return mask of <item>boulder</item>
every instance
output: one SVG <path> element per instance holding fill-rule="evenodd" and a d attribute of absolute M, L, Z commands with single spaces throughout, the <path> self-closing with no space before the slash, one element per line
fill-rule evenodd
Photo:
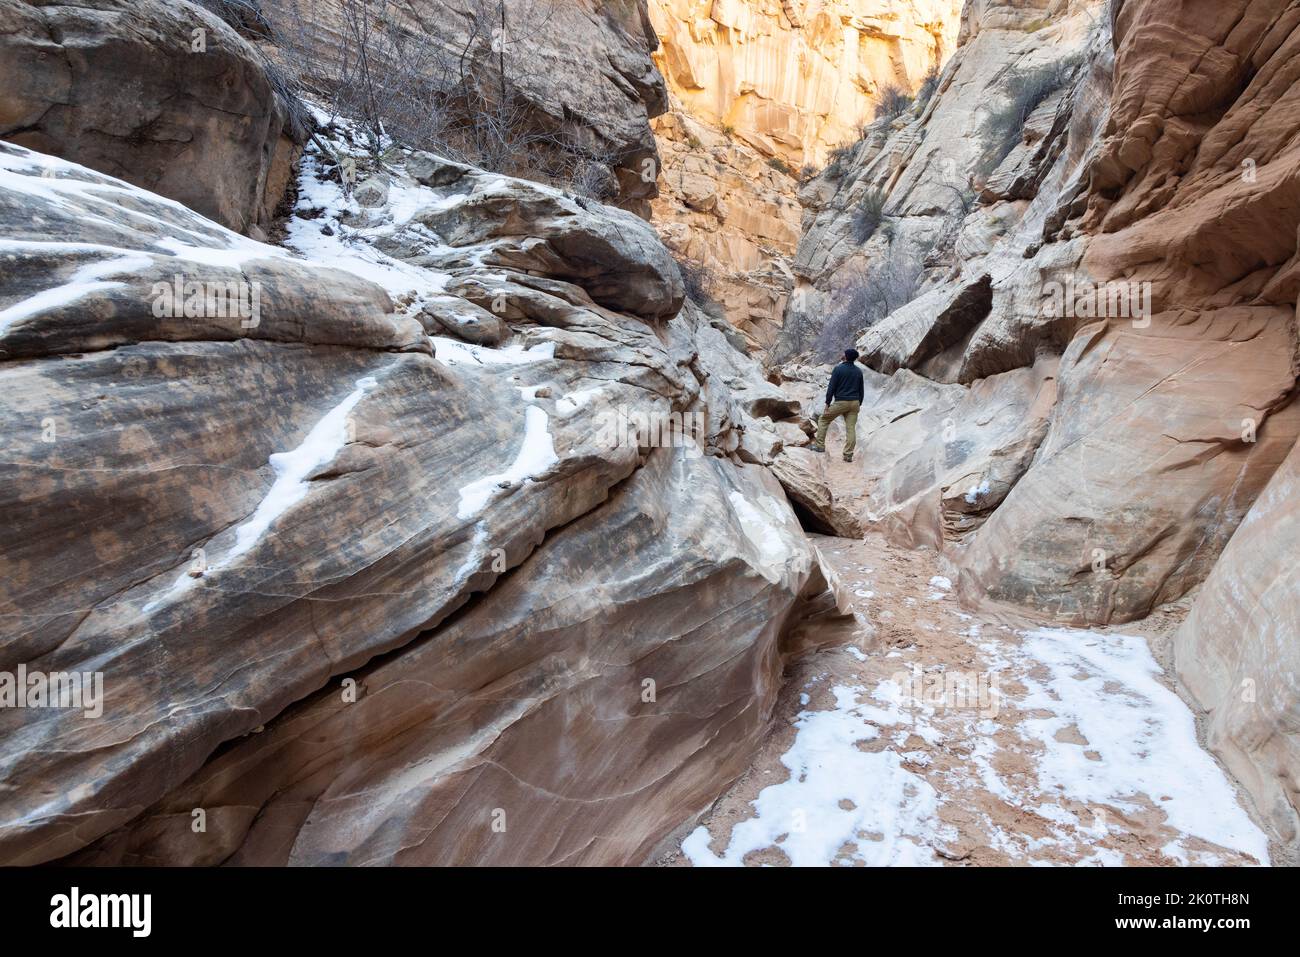
<path fill-rule="evenodd" d="M 75 863 L 300 865 L 621 864 L 644 862 L 683 809 L 703 809 L 717 796 L 717 782 L 741 774 L 766 727 L 780 686 L 780 634 L 793 600 L 810 576 L 814 556 L 770 475 L 682 451 L 661 448 L 602 506 L 558 532 L 485 600 L 474 601 L 446 627 L 420 635 L 398 651 L 290 707 L 262 732 L 233 743 L 178 790 L 74 859 Z M 190 825 L 193 807 L 207 810 L 210 832 L 197 840 Z"/>
<path fill-rule="evenodd" d="M 481 258 L 482 264 L 551 276 L 580 284 L 598 304 L 653 320 L 668 319 L 680 310 L 685 292 L 678 266 L 642 219 L 621 210 L 597 205 L 533 183 L 482 174 L 461 179 L 448 189 L 448 204 L 431 203 L 411 220 L 440 236 L 451 248 L 491 245 Z"/>
<path fill-rule="evenodd" d="M 196 4 L 174 0 L 101 0 L 89 5 L 48 4 L 31 0 L 0 0 L 0 138 L 72 161 L 178 201 L 236 232 L 268 228 L 307 132 L 274 87 L 264 56 L 217 17 Z"/>
<path fill-rule="evenodd" d="M 782 485 L 791 502 L 802 511 L 805 524 L 812 529 L 846 537 L 860 538 L 864 530 L 852 499 L 852 491 L 846 492 L 841 484 L 828 479 L 826 472 L 827 455 L 800 447 L 783 448 L 772 463 L 772 470 Z"/>
<path fill-rule="evenodd" d="M 1285 404 L 1294 383 L 1294 331 L 1278 312 L 1237 307 L 1198 314 L 1156 315 L 1147 329 L 1103 322 L 1084 328 L 1062 359 L 1055 416 L 1031 467 L 987 521 L 964 557 L 958 587 L 964 601 L 1021 604 L 1073 624 L 1133 620 L 1182 595 L 1205 577 L 1252 502 L 1296 440 L 1300 427 L 1300 407 Z"/>
<path fill-rule="evenodd" d="M 552 190 L 470 170 L 458 195 L 406 179 L 400 158 L 376 224 L 348 226 L 342 213 L 356 208 L 312 152 L 302 163 L 297 214 L 286 226 L 293 252 L 243 238 L 170 201 L 62 160 L 0 146 L 0 247 L 19 265 L 0 278 L 0 418 L 0 508 L 13 517 L 2 536 L 0 671 L 100 675 L 103 710 L 0 708 L 0 778 L 8 782 L 0 825 L 0 862 L 23 865 L 58 860 L 183 863 L 634 863 L 739 775 L 764 733 L 780 681 L 784 624 L 824 581 L 775 478 L 736 455 L 751 393 L 778 410 L 774 388 L 692 308 L 673 315 L 676 273 L 646 225 L 616 210 L 564 206 Z M 600 238 L 645 276 L 637 315 L 597 304 L 603 281 L 527 273 L 492 261 L 502 246 L 551 250 L 581 234 Z M 150 281 L 174 272 L 185 287 L 264 283 L 261 321 L 210 315 L 206 296 L 191 316 L 155 315 Z M 409 217 L 460 204 L 464 246 L 416 240 Z M 609 428 L 628 414 L 716 425 L 702 437 Z M 570 276 L 573 262 L 552 251 L 532 261 Z M 500 216 L 517 227 L 503 238 L 491 226 Z"/>

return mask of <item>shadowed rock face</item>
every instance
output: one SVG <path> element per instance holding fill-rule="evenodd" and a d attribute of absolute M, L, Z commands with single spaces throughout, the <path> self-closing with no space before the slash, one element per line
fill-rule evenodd
<path fill-rule="evenodd" d="M 1263 487 L 1216 563 L 1173 644 L 1178 675 L 1207 712 L 1206 739 L 1250 792 L 1262 817 L 1296 857 L 1300 763 L 1296 734 L 1299 589 L 1295 576 L 1298 460 L 1293 441 L 1297 411 L 1292 385 L 1300 359 L 1296 322 L 1298 198 L 1296 145 L 1300 16 L 1282 3 L 1124 5 L 1119 11 L 1116 96 L 1110 134 L 1094 173 L 1102 192 L 1088 213 L 1098 233 L 1087 254 L 1102 269 L 1152 278 L 1168 314 L 1197 308 L 1201 321 L 1232 332 L 1205 336 L 1196 358 L 1216 378 L 1216 387 L 1203 390 L 1203 401 L 1216 404 L 1238 442 L 1208 445 L 1241 455 L 1243 428 L 1258 426 L 1255 457 L 1272 459 L 1253 481 Z"/>
<path fill-rule="evenodd" d="M 470 168 L 436 176 L 425 156 L 389 162 L 388 204 L 339 198 L 341 220 L 313 205 L 332 189 L 314 161 L 304 165 L 297 243 L 349 230 L 335 269 L 244 238 L 139 188 L 12 146 L 0 146 L 0 250 L 11 264 L 0 287 L 0 414 L 6 423 L 0 461 L 0 511 L 12 517 L 0 542 L 0 672 L 101 672 L 103 715 L 65 708 L 0 708 L 0 861 L 32 864 L 84 851 L 87 860 L 328 863 L 636 861 L 740 772 L 765 725 L 780 677 L 782 627 L 803 593 L 823 583 L 776 481 L 759 465 L 780 450 L 784 399 L 693 307 L 679 313 L 682 280 L 646 224 L 634 217 Z M 260 317 L 158 314 L 159 288 L 185 283 L 259 283 Z M 701 422 L 699 443 L 655 445 L 644 432 L 609 438 L 618 409 Z M 453 330 L 488 326 L 500 349 L 455 340 Z M 635 277 L 622 313 L 606 276 Z M 206 833 L 191 829 L 194 794 L 209 802 Z"/>
<path fill-rule="evenodd" d="M 509 26 L 503 34 L 496 20 L 502 9 L 494 0 L 413 0 L 383 5 L 382 16 L 391 29 L 407 31 L 439 49 L 457 75 L 462 55 L 473 73 L 475 63 L 489 63 L 494 83 L 499 54 L 504 53 L 506 92 L 522 106 L 529 126 L 580 150 L 602 168 L 615 204 L 644 214 L 657 191 L 658 152 L 648 121 L 668 110 L 666 85 L 650 57 L 659 42 L 649 22 L 645 0 L 509 0 L 504 4 Z M 339 0 L 265 0 L 260 7 L 271 28 L 284 37 L 288 57 L 303 60 L 293 64 L 316 88 L 333 89 L 347 70 L 355 70 L 347 40 L 350 29 Z M 392 67 L 383 58 L 398 55 L 381 43 L 373 51 L 379 70 Z"/>
<path fill-rule="evenodd" d="M 1177 674 L 1207 714 L 1206 740 L 1251 794 L 1261 815 L 1283 841 L 1294 847 L 1300 826 L 1300 744 L 1295 717 L 1300 706 L 1294 676 L 1300 668 L 1300 605 L 1295 601 L 1300 589 L 1294 557 L 1300 550 L 1300 448 L 1294 448 L 1247 514 L 1193 603 L 1189 616 L 1173 640 Z"/>
<path fill-rule="evenodd" d="M 283 192 L 305 132 L 292 124 L 285 105 L 273 91 L 259 54 L 221 20 L 197 6 L 174 0 L 97 0 L 92 4 L 67 5 L 5 0 L 0 3 L 0 138 L 73 161 L 179 201 L 227 227 L 242 232 L 267 226 Z"/>
<path fill-rule="evenodd" d="M 1097 325 L 1082 332 L 1063 356 L 1056 415 L 1033 465 L 994 513 L 967 553 L 960 586 L 967 596 L 1050 610 L 1066 622 L 1128 620 L 1145 616 L 1157 605 L 1178 598 L 1205 577 L 1247 509 L 1291 446 L 1300 427 L 1300 412 L 1293 405 L 1274 414 L 1294 384 L 1288 325 L 1254 324 L 1239 316 L 1228 334 L 1201 324 L 1129 332 Z M 1243 438 L 1263 416 L 1268 420 L 1249 442 Z"/>
<path fill-rule="evenodd" d="M 1119 9 L 1113 106 L 1097 153 L 1089 164 L 1088 211 L 1081 226 L 1090 235 L 1080 264 L 1084 276 L 1150 286 L 1150 314 L 1144 319 L 1075 320 L 1077 331 L 1063 361 L 1060 402 L 1051 433 L 1032 469 L 970 552 L 967 591 L 1015 600 L 1054 591 L 1075 620 L 1127 619 L 1181 595 L 1205 577 L 1238 523 L 1296 439 L 1300 417 L 1292 401 L 1297 367 L 1294 266 L 1300 215 L 1295 193 L 1296 156 L 1288 147 L 1298 127 L 1289 68 L 1300 34 L 1280 6 L 1239 4 L 1235 14 L 1219 5 L 1134 4 Z M 1004 552 L 1010 541 L 1051 543 L 1009 559 Z M 1106 563 L 1100 574 L 1082 574 L 1088 552 Z"/>

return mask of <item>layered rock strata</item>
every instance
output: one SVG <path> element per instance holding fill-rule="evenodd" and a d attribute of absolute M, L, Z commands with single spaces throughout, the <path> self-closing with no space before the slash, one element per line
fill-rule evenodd
<path fill-rule="evenodd" d="M 785 624 L 825 583 L 780 487 L 764 467 L 789 441 L 805 441 L 790 401 L 684 298 L 678 270 L 646 224 L 631 214 L 415 152 L 368 170 L 361 142 L 346 127 L 330 130 L 331 151 L 305 157 L 286 250 L 248 240 L 175 203 L 85 168 L 0 143 L 6 269 L 0 311 L 5 434 L 0 485 L 4 513 L 1 672 L 100 677 L 103 695 L 78 707 L 0 708 L 0 860 L 154 863 L 633 863 L 739 774 L 764 730 L 779 685 Z M 342 189 L 334 159 L 350 151 L 365 176 L 352 192 Z"/>

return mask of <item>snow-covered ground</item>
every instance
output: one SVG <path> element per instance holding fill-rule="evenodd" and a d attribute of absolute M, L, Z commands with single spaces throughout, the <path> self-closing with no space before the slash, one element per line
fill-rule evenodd
<path fill-rule="evenodd" d="M 754 803 L 755 816 L 735 826 L 724 854 L 716 855 L 708 849 L 709 831 L 700 826 L 683 842 L 683 849 L 695 866 L 740 865 L 750 853 L 778 844 L 793 866 L 825 865 L 843 858 L 847 847 L 849 856 L 874 865 L 916 865 L 938 863 L 928 845 L 914 838 L 943 830 L 937 815 L 940 794 L 923 778 L 905 769 L 901 752 L 890 750 L 865 751 L 857 743 L 877 740 L 890 731 L 904 726 L 905 717 L 884 685 L 864 702 L 861 688 L 839 685 L 833 687 L 834 707 L 826 710 L 806 710 L 800 714 L 796 743 L 781 759 L 791 775 L 787 781 L 764 788 Z"/>
<path fill-rule="evenodd" d="M 867 618 L 884 619 L 889 643 L 870 654 L 850 645 L 817 656 L 799 675 L 798 709 L 791 715 L 793 740 L 778 739 L 749 775 L 682 844 L 682 853 L 695 866 L 783 863 L 796 864 L 937 865 L 949 862 L 1004 864 L 1267 864 L 1267 838 L 1248 816 L 1222 769 L 1198 743 L 1193 714 L 1167 683 L 1143 636 L 1060 628 L 1016 630 L 956 611 L 951 601 L 907 605 L 905 589 L 943 598 L 948 580 L 909 570 L 892 558 L 876 577 L 869 574 L 881 556 L 853 555 L 854 542 L 835 561 L 860 595 L 881 595 L 867 606 Z"/>
<path fill-rule="evenodd" d="M 418 236 L 426 253 L 443 249 L 439 236 L 410 222 L 417 212 L 447 201 L 429 189 L 397 177 L 392 177 L 383 214 L 374 225 L 359 225 L 363 209 L 330 171 L 335 159 L 323 155 L 313 143 L 303 154 L 298 175 L 298 197 L 294 212 L 286 224 L 286 245 L 311 261 L 360 276 L 382 286 L 394 300 L 402 303 L 409 309 L 417 309 L 428 297 L 442 293 L 449 278 L 446 274 L 394 258 L 377 249 L 374 242 L 401 229 Z M 338 158 L 351 157 L 360 163 L 365 159 L 359 136 L 344 119 L 333 120 L 333 134 L 324 134 Z M 322 114 L 317 118 L 325 123 L 330 118 Z"/>

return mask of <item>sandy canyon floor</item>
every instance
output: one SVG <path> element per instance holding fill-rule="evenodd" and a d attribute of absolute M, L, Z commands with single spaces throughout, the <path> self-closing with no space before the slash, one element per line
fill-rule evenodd
<path fill-rule="evenodd" d="M 659 863 L 666 866 L 805 865 L 1147 865 L 1268 863 L 1268 841 L 1246 812 L 1238 790 L 1212 756 L 1198 744 L 1195 719 L 1157 662 L 1183 609 L 1171 605 L 1141 623 L 1086 632 L 1033 621 L 1012 623 L 961 611 L 932 552 L 901 550 L 872 535 L 864 541 L 816 536 L 817 545 L 854 601 L 847 641 L 806 656 L 791 665 L 772 731 L 751 767 Z"/>

